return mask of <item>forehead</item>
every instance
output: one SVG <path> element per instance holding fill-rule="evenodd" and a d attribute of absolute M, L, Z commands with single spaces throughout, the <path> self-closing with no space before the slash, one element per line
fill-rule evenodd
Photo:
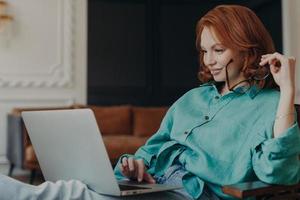
<path fill-rule="evenodd" d="M 215 33 L 213 29 L 208 27 L 204 27 L 204 28 L 201 34 L 201 47 L 209 48 L 216 44 L 221 44 L 220 40 L 217 38 Z"/>

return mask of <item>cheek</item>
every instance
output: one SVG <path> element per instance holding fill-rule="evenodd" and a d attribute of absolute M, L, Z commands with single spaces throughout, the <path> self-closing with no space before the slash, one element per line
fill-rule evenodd
<path fill-rule="evenodd" d="M 208 64 L 208 56 L 205 54 L 204 54 L 202 59 L 205 66 L 209 65 Z"/>
<path fill-rule="evenodd" d="M 216 60 L 219 65 L 225 67 L 227 65 L 231 58 L 227 56 L 222 55 L 218 55 L 220 56 L 216 57 Z"/>
<path fill-rule="evenodd" d="M 231 60 L 235 61 L 233 60 L 235 60 L 233 56 L 229 55 L 222 55 L 221 57 L 220 55 L 219 62 L 222 63 L 225 67 L 230 61 Z"/>
<path fill-rule="evenodd" d="M 232 60 L 233 60 L 234 63 L 236 60 L 236 55 L 234 55 L 234 54 L 231 50 L 227 49 L 224 53 L 219 56 L 219 61 L 225 65 L 229 63 L 231 59 Z"/>
<path fill-rule="evenodd" d="M 227 60 L 225 59 L 218 59 L 217 62 L 219 65 L 225 67 L 227 63 Z"/>

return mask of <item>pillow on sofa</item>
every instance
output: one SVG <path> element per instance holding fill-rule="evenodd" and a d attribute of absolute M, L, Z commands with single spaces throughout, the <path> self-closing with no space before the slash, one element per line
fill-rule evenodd
<path fill-rule="evenodd" d="M 147 137 L 151 136 L 159 129 L 160 125 L 161 122 L 168 109 L 167 107 L 133 107 L 133 134 L 136 136 L 147 136 Z"/>
<path fill-rule="evenodd" d="M 104 135 L 130 135 L 132 134 L 132 130 L 131 123 L 132 125 L 131 114 L 131 107 L 129 106 L 89 106 L 93 111 L 95 115 L 99 128 L 103 136 Z"/>

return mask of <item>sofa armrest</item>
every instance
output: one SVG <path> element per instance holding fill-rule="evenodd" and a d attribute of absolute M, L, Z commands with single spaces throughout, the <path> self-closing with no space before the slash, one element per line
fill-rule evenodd
<path fill-rule="evenodd" d="M 284 185 L 273 185 L 261 182 L 262 181 L 255 181 L 253 182 L 247 182 L 230 185 L 224 186 L 222 187 L 222 191 L 226 194 L 242 199 L 249 197 L 254 197 L 271 196 L 280 196 L 284 195 L 289 197 L 293 196 L 294 197 L 299 197 L 299 194 L 296 193 L 299 192 L 300 187 L 300 183 L 293 185 L 288 185 L 290 186 Z"/>
<path fill-rule="evenodd" d="M 22 124 L 22 120 L 20 115 L 16 115 L 11 113 L 12 114 L 8 114 L 7 119 L 7 157 L 11 164 L 13 164 L 17 167 L 18 167 L 22 168 L 23 164 L 24 156 L 24 136 Z"/>

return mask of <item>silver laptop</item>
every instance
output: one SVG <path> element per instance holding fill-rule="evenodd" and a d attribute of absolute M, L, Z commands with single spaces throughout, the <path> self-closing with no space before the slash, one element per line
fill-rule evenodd
<path fill-rule="evenodd" d="M 114 175 L 112 167 L 93 113 L 90 109 L 73 109 L 71 110 L 33 111 L 22 112 L 23 119 L 36 153 L 41 169 L 46 180 L 51 181 L 76 179 L 82 181 L 91 189 L 101 194 L 117 196 L 124 196 L 138 194 L 178 189 L 182 186 L 170 186 L 162 184 L 157 184 L 139 183 L 125 180 L 118 182 Z"/>

